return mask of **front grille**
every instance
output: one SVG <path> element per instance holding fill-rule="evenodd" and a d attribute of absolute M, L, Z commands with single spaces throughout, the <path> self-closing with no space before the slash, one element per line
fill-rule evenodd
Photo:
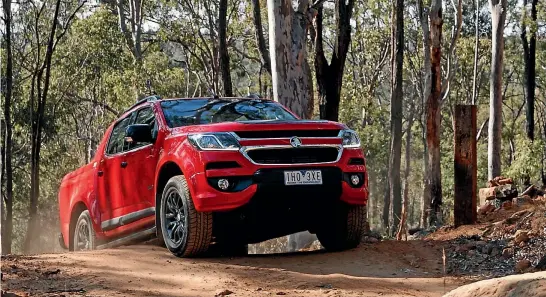
<path fill-rule="evenodd" d="M 333 162 L 337 160 L 339 151 L 337 147 L 314 147 L 312 148 L 298 148 L 276 149 L 263 149 L 249 150 L 247 153 L 248 157 L 258 164 L 291 164 L 314 163 L 320 163 Z"/>
<path fill-rule="evenodd" d="M 251 139 L 262 138 L 288 138 L 296 136 L 299 137 L 319 137 L 317 138 L 326 137 L 337 137 L 340 130 L 336 129 L 334 130 L 330 129 L 328 130 L 277 130 L 255 131 L 242 131 L 234 132 L 238 137 L 243 138 Z"/>

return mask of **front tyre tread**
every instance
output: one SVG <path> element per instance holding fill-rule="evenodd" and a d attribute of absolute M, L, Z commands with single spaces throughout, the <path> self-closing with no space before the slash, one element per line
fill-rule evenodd
<path fill-rule="evenodd" d="M 161 217 L 161 225 L 163 238 L 168 249 L 177 257 L 194 257 L 203 254 L 207 251 L 212 240 L 212 229 L 213 223 L 212 213 L 208 212 L 198 212 L 195 208 L 186 179 L 183 175 L 173 176 L 167 183 L 162 194 L 160 213 Z M 165 216 L 163 204 L 165 206 L 168 191 L 173 188 L 177 190 L 183 201 L 184 210 L 188 218 L 188 222 L 185 227 L 186 237 L 180 244 L 176 245 L 166 236 L 167 232 L 165 228 Z"/>

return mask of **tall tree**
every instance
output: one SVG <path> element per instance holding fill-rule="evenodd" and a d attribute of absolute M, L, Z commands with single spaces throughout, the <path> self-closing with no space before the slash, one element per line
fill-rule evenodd
<path fill-rule="evenodd" d="M 141 72 L 143 55 L 142 42 L 144 11 L 144 0 L 116 0 L 115 2 L 117 11 L 120 30 L 124 36 L 126 46 L 132 54 L 133 60 L 133 86 L 135 94 L 135 99 L 138 100 L 141 96 L 138 83 L 139 77 Z"/>
<path fill-rule="evenodd" d="M 423 68 L 424 78 L 422 92 L 422 101 L 423 109 L 429 97 L 431 92 L 431 61 L 430 38 L 429 15 L 428 9 L 425 9 L 422 0 L 417 0 L 417 8 L 422 31 L 423 51 Z M 423 153 L 423 182 L 424 186 L 423 191 L 423 196 L 421 206 L 421 213 L 420 226 L 424 228 L 428 223 L 428 216 L 430 212 L 431 199 L 429 163 L 430 163 L 427 144 L 428 142 L 426 125 L 422 122 L 427 122 L 427 114 L 423 112 L 424 117 L 421 123 L 422 129 Z"/>
<path fill-rule="evenodd" d="M 392 231 L 397 231 L 400 221 L 402 212 L 401 179 L 400 173 L 401 161 L 402 135 L 403 99 L 404 96 L 402 86 L 403 80 L 404 20 L 403 14 L 404 10 L 404 0 L 397 0 L 393 2 L 392 10 L 391 49 L 391 105 L 390 109 L 391 127 L 391 138 L 390 147 L 389 170 L 390 197 L 392 208 Z"/>
<path fill-rule="evenodd" d="M 230 60 L 227 45 L 227 20 L 228 0 L 220 0 L 219 3 L 219 51 L 219 63 L 222 80 L 223 90 L 224 96 L 231 97 L 233 96 L 232 83 L 230 71 Z"/>
<path fill-rule="evenodd" d="M 474 53 L 473 76 L 472 98 L 471 102 L 472 104 L 476 104 L 477 98 L 477 82 L 478 62 L 479 58 L 478 55 L 480 39 L 479 36 L 479 25 L 480 9 L 479 0 L 475 0 L 475 42 Z"/>
<path fill-rule="evenodd" d="M 61 8 L 61 0 L 55 0 L 53 16 L 50 20 L 50 26 L 44 45 L 41 40 L 43 32 L 39 30 L 41 24 L 46 16 L 43 12 L 50 4 L 46 1 L 41 3 L 41 7 L 39 7 L 34 15 L 34 40 L 37 47 L 34 68 L 32 74 L 32 79 L 30 95 L 31 109 L 31 181 L 30 186 L 31 190 L 28 221 L 28 225 L 24 245 L 24 250 L 27 254 L 31 251 L 32 243 L 38 234 L 38 201 L 40 194 L 40 156 L 42 144 L 42 136 L 45 126 L 46 105 L 49 94 L 53 55 L 59 42 L 66 33 L 76 14 L 87 1 L 80 2 L 77 8 L 71 13 L 62 25 L 59 15 Z M 41 50 L 45 46 L 45 51 L 42 59 Z"/>
<path fill-rule="evenodd" d="M 258 0 L 252 0 L 253 16 L 253 22 L 255 30 L 255 35 L 257 46 L 259 52 L 262 65 L 271 76 L 271 62 L 269 50 L 267 48 L 264 35 L 262 24 L 261 12 L 260 1 Z"/>
<path fill-rule="evenodd" d="M 536 51 L 537 41 L 536 34 L 537 8 L 538 0 L 531 0 L 530 15 L 530 19 L 527 18 L 527 12 L 528 0 L 524 0 L 521 34 L 521 38 L 523 47 L 523 52 L 525 73 L 524 77 L 525 85 L 526 111 L 526 130 L 527 136 L 532 142 L 534 139 L 534 134 L 535 126 L 534 121 L 535 99 L 536 75 Z M 529 37 L 527 37 L 527 31 L 529 31 Z M 526 25 L 530 23 L 530 28 Z"/>
<path fill-rule="evenodd" d="M 503 61 L 504 57 L 504 27 L 506 16 L 507 4 L 507 0 L 489 0 L 492 22 L 492 51 L 490 81 L 490 109 L 488 137 L 488 178 L 492 179 L 497 176 L 501 176 L 501 160 L 502 104 L 502 98 L 503 94 L 502 85 Z"/>
<path fill-rule="evenodd" d="M 442 0 L 432 0 L 430 15 L 431 67 L 431 89 L 427 101 L 426 115 L 428 159 L 429 165 L 428 173 L 429 175 L 431 204 L 430 221 L 435 224 L 437 223 L 437 216 L 439 212 L 442 201 L 441 168 L 440 143 L 440 135 L 441 113 L 440 106 L 441 102 L 442 80 L 441 63 L 442 27 L 443 23 L 442 14 Z"/>
<path fill-rule="evenodd" d="M 327 61 L 323 45 L 323 7 L 322 2 L 318 2 L 317 8 L 318 12 L 315 21 L 315 59 L 314 64 L 318 90 L 318 94 L 320 105 L 324 106 L 321 110 L 320 118 L 333 121 L 337 121 L 339 117 L 339 108 L 341 91 L 345 65 L 347 55 L 351 42 L 351 19 L 355 0 L 335 0 L 335 11 L 336 17 L 335 30 L 336 38 L 330 63 Z"/>
<path fill-rule="evenodd" d="M 4 96 L 4 120 L 5 124 L 2 147 L 3 147 L 2 172 L 6 174 L 2 176 L 2 182 L 5 178 L 5 195 L 2 202 L 5 206 L 5 215 L 2 222 L 2 253 L 9 254 L 12 250 L 13 218 L 13 174 L 12 151 L 13 146 L 12 139 L 12 107 L 13 81 L 13 64 L 12 41 L 12 23 L 11 0 L 2 0 L 3 8 L 3 15 L 5 30 L 5 38 L 6 64 Z"/>
<path fill-rule="evenodd" d="M 269 38 L 272 74 L 273 90 L 274 99 L 293 111 L 294 113 L 303 118 L 310 118 L 313 112 L 312 81 L 310 68 L 307 60 L 306 39 L 308 31 L 308 24 L 315 9 L 310 9 L 309 0 L 300 0 L 296 1 L 297 9 L 293 8 L 291 0 L 268 0 Z"/>

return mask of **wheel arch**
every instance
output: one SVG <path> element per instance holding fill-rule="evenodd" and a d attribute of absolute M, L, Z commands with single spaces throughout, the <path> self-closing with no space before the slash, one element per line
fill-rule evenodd
<path fill-rule="evenodd" d="M 184 175 L 182 169 L 178 164 L 173 161 L 167 161 L 163 163 L 158 171 L 156 183 L 155 199 L 156 215 L 155 221 L 156 223 L 156 232 L 158 236 L 161 232 L 160 227 L 159 207 L 161 203 L 161 197 L 163 190 L 170 178 L 177 175 Z"/>
<path fill-rule="evenodd" d="M 73 206 L 70 217 L 69 230 L 68 243 L 69 251 L 73 251 L 74 249 L 74 245 L 73 240 L 75 228 L 78 219 L 80 214 L 86 210 L 88 210 L 88 208 L 83 201 L 79 201 Z"/>

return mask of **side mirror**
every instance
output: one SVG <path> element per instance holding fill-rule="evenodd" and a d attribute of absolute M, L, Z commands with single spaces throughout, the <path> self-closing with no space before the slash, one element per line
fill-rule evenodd
<path fill-rule="evenodd" d="M 145 124 L 134 124 L 127 127 L 125 135 L 125 140 L 130 143 L 152 143 L 153 141 L 152 133 L 152 129 L 149 125 Z"/>

